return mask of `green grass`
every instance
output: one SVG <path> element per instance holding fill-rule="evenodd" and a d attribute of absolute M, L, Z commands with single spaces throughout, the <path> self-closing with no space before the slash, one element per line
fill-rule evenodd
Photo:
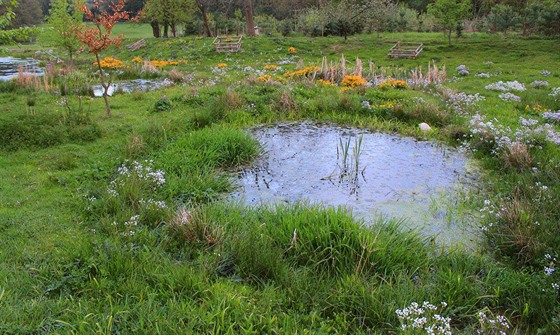
<path fill-rule="evenodd" d="M 520 127 L 519 117 L 539 118 L 541 113 L 531 109 L 537 104 L 552 110 L 560 110 L 560 103 L 547 95 L 549 90 L 530 87 L 532 80 L 547 79 L 552 87 L 560 87 L 560 47 L 557 40 L 505 38 L 499 35 L 471 34 L 449 46 L 441 34 L 385 34 L 379 37 L 363 35 L 341 38 L 266 37 L 246 38 L 241 53 L 216 54 L 209 38 L 153 39 L 148 25 L 118 25 L 114 32 L 126 34 L 126 43 L 147 37 L 147 46 L 132 53 L 124 48 L 103 54 L 124 60 L 130 69 L 114 76 L 115 80 L 143 76 L 132 57 L 150 60 L 189 60 L 174 68 L 193 77 L 183 84 L 155 92 L 120 94 L 110 98 L 114 117 L 105 117 L 103 100 L 84 97 L 80 111 L 76 95 L 68 95 L 70 110 L 59 104 L 61 96 L 8 84 L 0 84 L 0 129 L 13 135 L 0 138 L 0 230 L 3 240 L 0 251 L 0 334 L 230 334 L 295 333 L 386 334 L 399 333 L 400 323 L 395 312 L 415 302 L 448 303 L 442 314 L 452 319 L 453 333 L 472 334 L 478 326 L 477 312 L 485 309 L 507 317 L 513 328 L 525 333 L 557 334 L 559 306 L 556 273 L 546 277 L 542 268 L 556 265 L 543 255 L 558 256 L 559 147 L 537 136 L 529 150 L 531 165 L 519 165 L 502 150 L 494 155 L 495 143 L 482 136 L 468 140 L 483 171 L 481 187 L 457 204 L 461 211 L 478 211 L 486 198 L 497 208 L 505 208 L 502 218 L 489 216 L 476 224 L 494 223 L 478 253 L 440 247 L 412 232 L 404 231 L 399 221 L 380 218 L 374 226 L 364 227 L 345 210 L 301 204 L 250 208 L 222 199 L 235 187 L 231 172 L 252 162 L 262 148 L 241 129 L 256 124 L 310 119 L 460 144 L 469 132 L 468 119 L 477 112 L 514 129 Z M 447 81 L 443 86 L 470 94 L 479 93 L 487 98 L 461 115 L 445 106 L 443 88 L 394 90 L 360 89 L 341 92 L 339 87 L 323 87 L 308 79 L 289 81 L 282 74 L 296 69 L 298 63 L 320 66 L 322 57 L 338 63 L 343 54 L 353 68 L 357 56 L 364 61 L 364 74 L 371 76 L 367 62 L 375 62 L 375 72 L 405 78 L 413 68 L 433 62 L 447 68 L 448 78 L 454 77 L 456 65 L 465 64 L 472 74 Z M 397 40 L 425 42 L 426 50 L 417 60 L 389 60 L 385 52 Z M 518 93 L 523 103 L 504 102 L 483 87 L 498 80 L 523 82 L 528 90 Z M 77 60 L 78 75 L 58 79 L 77 89 L 97 79 L 92 74 L 91 57 L 82 53 Z M 277 64 L 290 60 L 279 72 L 263 71 L 265 64 Z M 372 112 L 361 108 L 364 100 L 375 106 L 395 104 Z M 419 122 L 429 122 L 435 129 L 426 135 L 417 128 Z M 27 98 L 31 93 L 35 100 L 35 117 L 26 109 Z M 135 160 L 144 166 L 135 173 L 123 174 L 120 166 L 133 170 Z M 162 169 L 166 183 L 158 184 L 151 173 Z M 165 78 L 173 67 L 166 67 L 149 77 Z M 272 82 L 258 81 L 262 72 L 272 75 Z M 476 72 L 489 72 L 492 78 L 475 78 Z M 221 62 L 228 64 L 223 71 L 213 69 Z M 294 56 L 286 50 L 292 46 L 298 49 Z M 541 70 L 553 72 L 544 78 Z"/>

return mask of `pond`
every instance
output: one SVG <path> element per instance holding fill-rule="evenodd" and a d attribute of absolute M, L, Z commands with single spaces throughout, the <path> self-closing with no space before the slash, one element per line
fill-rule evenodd
<path fill-rule="evenodd" d="M 142 92 L 154 90 L 173 85 L 172 81 L 168 79 L 156 80 L 137 79 L 133 80 L 125 81 L 114 83 L 110 86 L 108 91 L 108 95 L 111 96 L 116 92 L 130 93 L 134 91 L 140 91 Z M 93 88 L 94 96 L 99 97 L 103 96 L 103 90 L 101 85 L 95 85 L 91 88 Z"/>
<path fill-rule="evenodd" d="M 38 61 L 32 58 L 22 59 L 23 58 L 5 57 L 0 57 L 0 80 L 9 80 L 17 77 L 20 66 L 25 73 L 37 75 L 44 75 L 44 70 L 38 66 Z"/>
<path fill-rule="evenodd" d="M 442 244 L 460 244 L 471 248 L 476 244 L 478 228 L 460 204 L 459 197 L 475 182 L 476 174 L 471 169 L 467 157 L 454 149 L 437 143 L 399 136 L 329 125 L 322 125 L 311 123 L 289 123 L 257 127 L 250 130 L 254 137 L 260 141 L 266 152 L 252 168 L 240 172 L 238 179 L 239 189 L 233 196 L 249 205 L 304 201 L 331 206 L 344 206 L 350 209 L 355 217 L 364 219 L 367 225 L 374 222 L 379 215 L 404 219 L 403 227 L 414 229 L 427 236 L 433 236 Z"/>

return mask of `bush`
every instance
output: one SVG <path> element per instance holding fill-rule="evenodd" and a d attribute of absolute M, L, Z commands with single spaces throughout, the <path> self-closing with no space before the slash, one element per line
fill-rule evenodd
<path fill-rule="evenodd" d="M 81 113 L 73 112 L 65 115 L 50 113 L 39 113 L 35 115 L 24 114 L 3 116 L 0 120 L 0 148 L 9 151 L 16 151 L 20 149 L 27 149 L 44 148 L 68 142 L 89 142 L 101 137 L 101 130 L 97 123 L 93 122 L 87 113 Z"/>

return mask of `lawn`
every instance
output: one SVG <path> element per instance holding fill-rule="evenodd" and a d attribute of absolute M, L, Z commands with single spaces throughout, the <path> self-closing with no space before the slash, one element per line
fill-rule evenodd
<path fill-rule="evenodd" d="M 513 35 L 469 34 L 449 45 L 442 34 L 412 33 L 313 38 L 272 36 L 244 38 L 242 52 L 216 55 L 211 39 L 192 36 L 169 39 L 153 39 L 148 25 L 121 24 L 114 31 L 125 35 L 125 45 L 146 37 L 146 46 L 137 50 L 113 49 L 102 55 L 122 61 L 123 66 L 109 71 L 114 81 L 142 78 L 173 81 L 175 85 L 152 92 L 118 93 L 110 99 L 113 116 L 106 116 L 103 99 L 89 97 L 90 85 L 98 83 L 91 54 L 80 53 L 73 73 L 47 76 L 45 81 L 0 82 L 0 231 L 4 240 L 0 247 L 0 333 L 13 334 L 420 334 L 411 324 L 423 314 L 427 323 L 460 334 L 476 333 L 558 333 L 560 306 L 557 272 L 559 213 L 560 138 L 557 113 L 560 109 L 560 95 L 552 89 L 560 86 L 560 44 L 557 39 L 523 38 Z M 484 237 L 476 250 L 433 244 L 430 238 L 404 228 L 398 219 L 380 218 L 368 228 L 346 210 L 302 203 L 249 208 L 226 199 L 235 188 L 235 172 L 252 164 L 262 152 L 261 146 L 244 129 L 259 124 L 305 120 L 332 123 L 432 140 L 463 148 L 481 168 L 480 183 L 455 205 L 469 212 Z M 388 59 L 387 50 L 397 41 L 423 42 L 426 50 L 416 59 Z M 3 47 L 3 56 L 16 48 L 46 64 L 66 54 L 47 45 Z M 370 86 L 349 87 L 342 84 L 344 67 L 350 75 L 359 69 Z M 423 78 L 437 66 L 440 76 L 430 81 L 414 80 L 413 71 L 422 71 Z M 402 88 L 380 87 L 390 80 L 406 80 Z M 509 92 L 485 88 L 501 81 L 507 84 Z M 427 122 L 433 130 L 425 134 L 417 124 Z M 459 74 L 460 64 L 468 73 Z"/>

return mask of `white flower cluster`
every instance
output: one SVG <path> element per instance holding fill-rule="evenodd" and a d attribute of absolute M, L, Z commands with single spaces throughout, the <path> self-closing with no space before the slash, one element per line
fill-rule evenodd
<path fill-rule="evenodd" d="M 554 100 L 559 101 L 560 101 L 560 87 L 555 87 L 551 89 L 551 93 L 548 95 L 551 96 Z"/>
<path fill-rule="evenodd" d="M 395 311 L 401 323 L 401 331 L 416 330 L 424 331 L 430 335 L 452 335 L 450 323 L 451 319 L 436 313 L 438 311 L 438 307 L 425 300 L 421 307 L 417 302 L 413 302 L 407 307 L 403 309 L 399 309 Z M 448 305 L 443 301 L 440 306 L 442 310 Z"/>
<path fill-rule="evenodd" d="M 499 224 L 499 222 L 504 216 L 507 216 L 507 208 L 503 207 L 499 207 L 492 203 L 490 200 L 486 199 L 483 204 L 483 207 L 479 210 L 480 214 L 480 218 L 489 222 L 487 224 L 482 226 L 481 229 L 483 232 L 487 232 L 493 227 Z M 533 199 L 533 203 L 538 203 L 542 201 L 548 201 L 552 199 L 552 195 L 548 186 L 544 185 L 540 182 L 536 182 L 533 186 L 529 186 L 529 188 L 535 191 Z M 536 226 L 540 225 L 539 221 L 535 221 L 531 223 Z"/>
<path fill-rule="evenodd" d="M 481 73 L 477 73 L 475 76 L 479 78 L 490 78 L 490 74 L 489 73 L 479 72 Z"/>
<path fill-rule="evenodd" d="M 473 95 L 471 94 L 467 94 L 463 92 L 457 93 L 450 93 L 447 95 L 447 99 L 446 103 L 447 107 L 454 111 L 460 115 L 468 115 L 468 109 L 474 106 L 478 103 L 485 100 L 485 97 L 477 93 Z"/>
<path fill-rule="evenodd" d="M 560 133 L 556 131 L 552 125 L 548 123 L 540 124 L 539 120 L 531 119 L 519 118 L 521 126 L 514 132 L 509 128 L 499 124 L 496 118 L 491 121 L 485 121 L 484 115 L 475 114 L 469 122 L 471 137 L 477 136 L 480 140 L 491 142 L 494 146 L 492 153 L 496 154 L 513 143 L 517 142 L 526 144 L 530 146 L 534 146 L 538 138 L 542 138 L 547 141 L 555 144 L 560 145 Z"/>
<path fill-rule="evenodd" d="M 119 167 L 117 171 L 117 176 L 110 184 L 108 192 L 111 196 L 118 196 L 117 188 L 125 186 L 129 178 L 137 178 L 149 182 L 155 190 L 160 187 L 166 182 L 164 170 L 154 170 L 152 166 L 153 164 L 153 160 L 146 160 L 142 163 L 134 160 L 129 167 L 126 162 Z"/>
<path fill-rule="evenodd" d="M 542 114 L 542 117 L 549 122 L 560 123 L 560 110 L 556 112 L 549 111 Z"/>
<path fill-rule="evenodd" d="M 168 208 L 167 204 L 163 201 L 158 201 L 151 199 L 146 200 L 142 199 L 141 198 L 138 202 L 139 204 L 148 206 L 152 206 L 158 209 L 166 209 Z"/>
<path fill-rule="evenodd" d="M 551 72 L 547 70 L 543 70 L 539 73 L 544 76 L 548 76 L 552 73 Z"/>
<path fill-rule="evenodd" d="M 362 109 L 371 110 L 372 108 L 369 102 L 370 101 L 364 100 L 362 102 Z"/>
<path fill-rule="evenodd" d="M 494 142 L 495 148 L 493 152 L 495 154 L 501 149 L 512 143 L 511 138 L 507 135 L 512 133 L 511 128 L 502 126 L 496 118 L 490 121 L 485 121 L 485 115 L 475 114 L 469 122 L 471 136 L 479 136 L 482 140 Z"/>
<path fill-rule="evenodd" d="M 549 82 L 544 80 L 536 80 L 532 82 L 531 83 L 530 85 L 535 88 L 541 88 L 549 86 Z"/>
<path fill-rule="evenodd" d="M 471 74 L 466 66 L 467 65 L 459 65 L 456 69 L 457 73 L 462 76 L 465 76 Z"/>
<path fill-rule="evenodd" d="M 521 98 L 513 93 L 508 92 L 506 93 L 500 94 L 499 97 L 502 101 L 513 102 L 521 102 Z"/>
<path fill-rule="evenodd" d="M 545 266 L 544 269 L 545 273 L 547 276 L 551 276 L 555 271 L 556 270 L 555 267 L 557 262 L 557 258 L 550 255 L 549 253 L 545 254 L 545 260 L 548 264 L 548 266 Z"/>
<path fill-rule="evenodd" d="M 551 254 L 547 253 L 544 257 L 545 261 L 544 272 L 547 277 L 551 277 L 556 273 L 556 265 L 558 261 L 557 257 L 552 256 Z M 551 286 L 555 291 L 559 291 L 560 289 L 560 283 L 556 282 L 551 282 Z"/>
<path fill-rule="evenodd" d="M 507 92 L 511 90 L 518 91 L 524 91 L 526 90 L 525 86 L 521 83 L 517 81 L 509 81 L 507 82 L 500 81 L 488 85 L 484 87 L 489 90 Z"/>
<path fill-rule="evenodd" d="M 123 236 L 131 236 L 135 235 L 135 231 L 133 229 L 138 226 L 138 222 L 140 217 L 140 215 L 134 215 L 127 221 L 123 223 L 123 227 L 124 226 L 126 230 L 120 234 Z M 119 223 L 115 221 L 111 224 L 114 226 L 118 226 L 120 224 Z"/>
<path fill-rule="evenodd" d="M 477 329 L 477 334 L 482 334 L 487 335 L 492 334 L 503 335 L 507 335 L 507 331 L 510 327 L 509 323 L 506 317 L 502 315 L 498 315 L 494 317 L 490 311 L 491 316 L 487 315 L 488 309 L 478 312 L 478 320 L 481 328 Z"/>

